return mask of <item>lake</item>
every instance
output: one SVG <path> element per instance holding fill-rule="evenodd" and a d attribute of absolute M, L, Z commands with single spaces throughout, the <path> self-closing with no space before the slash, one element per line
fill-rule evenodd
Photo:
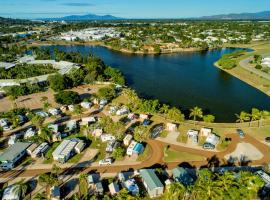
<path fill-rule="evenodd" d="M 65 51 L 72 52 L 79 52 L 85 55 L 90 53 L 103 59 L 106 64 L 118 69 L 125 75 L 127 85 L 137 91 L 140 96 L 147 98 L 159 99 L 162 102 L 179 107 L 184 111 L 196 106 L 203 108 L 206 113 L 210 113 L 216 116 L 216 122 L 235 122 L 235 114 L 244 111 L 250 111 L 253 107 L 270 110 L 270 99 L 267 95 L 225 72 L 219 69 L 213 65 L 222 55 L 237 50 L 234 48 L 230 48 L 214 50 L 203 52 L 186 52 L 174 54 L 150 55 L 144 55 L 126 54 L 118 52 L 99 46 L 49 46 L 50 49 L 58 48 Z"/>

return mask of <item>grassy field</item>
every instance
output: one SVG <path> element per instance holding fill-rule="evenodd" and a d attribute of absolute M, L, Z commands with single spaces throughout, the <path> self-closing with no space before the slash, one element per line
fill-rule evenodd
<path fill-rule="evenodd" d="M 227 44 L 223 47 L 234 47 L 245 48 L 249 48 L 255 50 L 252 52 L 246 53 L 245 55 L 241 56 L 237 59 L 238 63 L 238 66 L 230 70 L 227 70 L 221 69 L 232 75 L 252 86 L 260 90 L 268 95 L 270 95 L 270 81 L 260 76 L 245 69 L 241 67 L 240 67 L 239 63 L 240 61 L 252 56 L 256 54 L 262 55 L 268 53 L 270 53 L 270 42 L 253 42 L 249 44 Z"/>
<path fill-rule="evenodd" d="M 145 148 L 143 153 L 138 156 L 137 161 L 145 161 L 143 160 L 147 159 L 151 152 L 150 147 L 147 145 Z"/>
<path fill-rule="evenodd" d="M 206 159 L 202 156 L 197 155 L 184 152 L 175 151 L 175 150 L 168 148 L 170 149 L 164 149 L 164 160 L 165 162 L 182 161 L 200 161 Z"/>
<path fill-rule="evenodd" d="M 44 160 L 43 164 L 51 164 L 53 162 L 53 158 L 52 155 L 53 151 L 57 148 L 60 143 L 61 142 L 57 142 L 53 143 L 52 147 L 48 150 L 45 156 L 46 160 Z"/>

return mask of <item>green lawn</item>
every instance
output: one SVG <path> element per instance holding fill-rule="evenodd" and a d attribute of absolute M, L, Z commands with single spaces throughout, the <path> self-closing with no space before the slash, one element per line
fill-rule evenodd
<path fill-rule="evenodd" d="M 53 162 L 53 158 L 52 155 L 53 151 L 57 148 L 60 143 L 61 142 L 57 142 L 53 143 L 52 147 L 49 149 L 45 155 L 45 159 L 43 163 L 44 164 L 49 164 Z"/>
<path fill-rule="evenodd" d="M 147 145 L 144 150 L 143 153 L 138 156 L 137 161 L 145 161 L 143 160 L 147 159 L 151 152 L 149 145 Z"/>
<path fill-rule="evenodd" d="M 91 143 L 90 148 L 97 149 L 100 151 L 98 153 L 94 160 L 95 161 L 97 161 L 105 158 L 106 154 L 106 148 L 107 144 L 106 143 L 102 143 L 99 139 L 91 137 L 88 138 L 91 139 Z"/>
<path fill-rule="evenodd" d="M 175 150 L 168 148 L 170 149 L 166 150 L 164 148 L 164 160 L 165 162 L 182 161 L 200 161 L 206 159 L 202 156 L 197 155 L 184 152 L 175 151 Z"/>
<path fill-rule="evenodd" d="M 85 149 L 82 153 L 78 154 L 76 154 L 67 161 L 67 163 L 78 163 L 81 159 L 83 156 L 85 152 Z"/>

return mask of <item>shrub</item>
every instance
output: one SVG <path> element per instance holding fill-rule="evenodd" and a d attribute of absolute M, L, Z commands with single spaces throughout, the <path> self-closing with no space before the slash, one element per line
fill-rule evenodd
<path fill-rule="evenodd" d="M 65 105 L 76 104 L 80 102 L 80 97 L 78 93 L 77 92 L 69 91 L 60 91 L 60 92 L 54 95 L 55 99 L 55 100 L 57 103 Z"/>

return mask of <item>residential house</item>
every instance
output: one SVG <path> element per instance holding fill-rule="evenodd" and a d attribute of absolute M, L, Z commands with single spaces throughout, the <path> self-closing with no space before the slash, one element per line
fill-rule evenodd
<path fill-rule="evenodd" d="M 133 150 L 134 148 L 137 144 L 137 142 L 133 140 L 132 140 L 129 146 L 128 146 L 126 154 L 130 156 L 134 155 L 133 154 Z"/>
<path fill-rule="evenodd" d="M 95 123 L 96 122 L 96 118 L 94 117 L 84 117 L 86 118 L 82 118 L 82 120 L 80 124 L 82 126 L 87 126 L 91 124 L 91 123 Z"/>
<path fill-rule="evenodd" d="M 125 107 L 122 108 L 116 111 L 116 115 L 121 116 L 121 115 L 125 115 L 129 113 L 129 109 Z"/>
<path fill-rule="evenodd" d="M 164 186 L 161 182 L 160 180 L 155 173 L 156 172 L 152 169 L 142 169 L 141 171 L 140 169 L 141 178 L 142 176 L 143 183 L 150 197 L 150 198 L 154 198 L 158 197 L 162 195 L 164 191 Z"/>
<path fill-rule="evenodd" d="M 48 143 L 44 142 L 41 144 L 32 152 L 31 157 L 34 158 L 42 156 L 49 148 L 49 147 Z"/>
<path fill-rule="evenodd" d="M 22 142 L 18 142 L 6 149 L 0 156 L 0 168 L 5 169 L 3 170 L 8 170 L 14 168 L 16 162 L 22 158 L 22 157 L 26 155 L 26 149 L 32 144 L 30 143 Z"/>
<path fill-rule="evenodd" d="M 62 112 L 58 109 L 56 108 L 52 108 L 48 110 L 49 113 L 54 116 L 58 115 Z"/>
<path fill-rule="evenodd" d="M 75 152 L 78 154 L 80 154 L 84 149 L 86 145 L 82 140 L 80 140 L 75 147 Z"/>
<path fill-rule="evenodd" d="M 187 134 L 188 136 L 192 141 L 192 143 L 193 141 L 196 145 L 198 142 L 199 131 L 195 130 L 188 130 Z"/>
<path fill-rule="evenodd" d="M 32 157 L 32 155 L 34 151 L 38 146 L 38 144 L 36 143 L 34 143 L 30 145 L 26 150 L 27 154 Z"/>
<path fill-rule="evenodd" d="M 37 131 L 32 127 L 28 129 L 27 130 L 24 135 L 24 139 L 27 139 L 32 137 L 36 135 Z"/>

